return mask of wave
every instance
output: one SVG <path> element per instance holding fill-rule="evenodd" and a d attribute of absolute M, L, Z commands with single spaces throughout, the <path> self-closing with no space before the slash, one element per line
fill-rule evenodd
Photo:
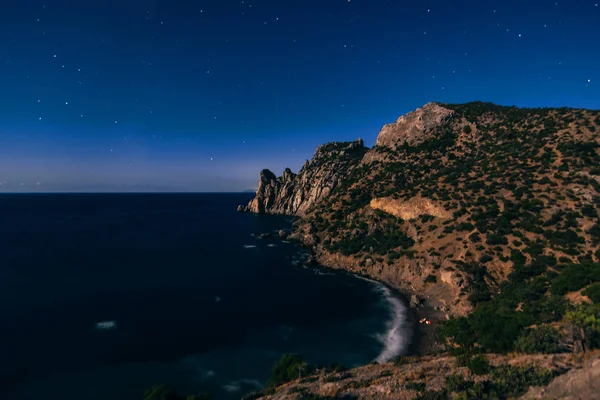
<path fill-rule="evenodd" d="M 259 390 L 263 388 L 263 386 L 258 380 L 252 379 L 242 379 L 235 381 L 231 382 L 223 386 L 223 389 L 228 392 L 231 393 L 239 392 L 242 388 L 243 385 L 252 387 Z"/>
<path fill-rule="evenodd" d="M 244 248 L 255 248 L 258 246 L 254 245 L 244 245 Z"/>
<path fill-rule="evenodd" d="M 271 247 L 276 247 L 276 245 L 274 244 L 269 244 L 266 246 Z"/>
<path fill-rule="evenodd" d="M 384 346 L 380 354 L 376 357 L 375 361 L 382 363 L 389 362 L 395 357 L 404 353 L 407 349 L 410 343 L 409 329 L 406 325 L 407 310 L 406 307 L 399 298 L 395 296 L 389 288 L 379 282 L 363 277 L 358 277 L 372 283 L 377 290 L 382 293 L 390 308 L 391 318 L 388 323 L 386 332 L 377 336 Z"/>

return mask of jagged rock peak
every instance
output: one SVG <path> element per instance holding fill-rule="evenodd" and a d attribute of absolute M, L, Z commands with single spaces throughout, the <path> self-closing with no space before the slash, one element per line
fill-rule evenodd
<path fill-rule="evenodd" d="M 360 138 L 356 140 L 349 142 L 331 142 L 318 146 L 316 149 L 315 157 L 317 157 L 335 152 L 339 153 L 340 152 L 357 149 L 364 148 L 364 140 Z"/>
<path fill-rule="evenodd" d="M 255 198 L 246 206 L 239 206 L 237 211 L 260 213 L 280 214 L 301 216 L 305 214 L 311 207 L 329 195 L 362 159 L 366 151 L 363 140 L 358 139 L 351 142 L 332 142 L 318 147 L 315 155 L 311 160 L 306 162 L 298 174 L 294 174 L 288 167 L 284 170 L 282 176 L 278 178 L 269 170 L 262 170 Z"/>
<path fill-rule="evenodd" d="M 290 168 L 285 168 L 284 172 L 283 170 L 282 179 L 284 181 L 290 181 L 294 179 L 296 175 L 296 174 L 293 173 Z"/>
<path fill-rule="evenodd" d="M 269 182 L 273 180 L 276 180 L 276 176 L 273 172 L 268 169 L 264 169 L 260 171 L 260 177 L 259 181 L 260 181 L 259 185 L 260 187 L 260 183 L 265 183 Z"/>
<path fill-rule="evenodd" d="M 385 146 L 393 148 L 403 145 L 405 142 L 409 145 L 417 145 L 429 139 L 430 137 L 429 133 L 435 128 L 445 124 L 454 116 L 454 111 L 446 108 L 435 102 L 430 102 L 419 108 L 402 116 L 394 123 L 384 125 L 380 131 L 376 142 L 376 146 Z"/>

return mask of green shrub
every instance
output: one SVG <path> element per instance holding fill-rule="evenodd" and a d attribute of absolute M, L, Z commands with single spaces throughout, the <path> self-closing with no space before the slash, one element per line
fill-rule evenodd
<path fill-rule="evenodd" d="M 530 354 L 543 353 L 555 353 L 560 351 L 560 342 L 562 338 L 558 331 L 551 327 L 546 325 L 536 328 L 530 329 L 520 336 L 515 343 L 515 349 L 521 352 Z"/>
<path fill-rule="evenodd" d="M 425 383 L 421 382 L 407 382 L 405 386 L 407 388 L 406 389 L 410 390 L 419 391 L 420 392 L 425 391 L 426 385 Z"/>
<path fill-rule="evenodd" d="M 516 367 L 505 365 L 493 369 L 492 372 L 494 389 L 497 393 L 501 394 L 502 398 L 515 398 L 522 395 L 532 386 L 545 386 L 549 384 L 555 375 L 549 370 L 538 369 L 531 367 Z"/>
<path fill-rule="evenodd" d="M 582 293 L 583 294 L 588 297 L 596 304 L 600 304 L 600 283 L 594 283 L 585 289 Z"/>
<path fill-rule="evenodd" d="M 431 274 L 430 274 L 424 279 L 424 283 L 436 283 L 437 281 L 437 277 L 435 275 Z"/>
<path fill-rule="evenodd" d="M 464 391 L 469 388 L 472 382 L 466 381 L 462 375 L 450 375 L 445 378 L 445 388 L 450 394 L 455 392 L 459 393 Z"/>
<path fill-rule="evenodd" d="M 569 292 L 577 291 L 590 284 L 600 280 L 600 263 L 596 263 L 584 262 L 586 263 L 574 264 L 570 264 L 563 268 L 559 276 L 552 283 L 550 289 L 553 294 L 559 295 L 563 295 Z"/>
<path fill-rule="evenodd" d="M 472 355 L 466 352 L 462 354 L 458 354 L 456 357 L 456 361 L 455 362 L 457 367 L 463 367 L 468 366 L 468 365 L 471 360 Z"/>
<path fill-rule="evenodd" d="M 302 357 L 296 354 L 284 354 L 278 362 L 274 365 L 271 377 L 267 382 L 267 386 L 275 387 L 299 378 L 304 373 L 308 372 L 308 367 L 306 362 L 302 358 Z"/>
<path fill-rule="evenodd" d="M 473 374 L 478 375 L 483 375 L 487 374 L 490 370 L 490 366 L 487 359 L 484 355 L 476 355 L 469 360 L 467 365 L 469 369 Z"/>

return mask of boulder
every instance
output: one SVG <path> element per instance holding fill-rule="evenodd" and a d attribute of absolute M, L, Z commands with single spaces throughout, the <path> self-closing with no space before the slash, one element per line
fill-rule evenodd
<path fill-rule="evenodd" d="M 463 286 L 464 282 L 464 278 L 459 274 L 454 271 L 442 271 L 440 275 L 442 281 L 447 284 L 452 286 L 461 287 Z"/>
<path fill-rule="evenodd" d="M 417 295 L 413 294 L 410 299 L 410 308 L 416 308 L 420 306 L 422 302 L 422 301 Z"/>

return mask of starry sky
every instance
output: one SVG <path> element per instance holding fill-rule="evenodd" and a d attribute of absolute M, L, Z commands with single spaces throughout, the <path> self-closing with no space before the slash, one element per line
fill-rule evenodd
<path fill-rule="evenodd" d="M 596 0 L 459 0 L 455 1 L 351 0 L 79 0 L 2 0 L 0 15 L 0 192 L 106 191 L 240 191 L 256 187 L 259 170 L 267 167 L 279 175 L 286 166 L 296 172 L 320 143 L 363 138 L 368 146 L 373 145 L 381 126 L 430 101 L 461 102 L 480 100 L 506 105 L 600 108 L 600 8 Z"/>

